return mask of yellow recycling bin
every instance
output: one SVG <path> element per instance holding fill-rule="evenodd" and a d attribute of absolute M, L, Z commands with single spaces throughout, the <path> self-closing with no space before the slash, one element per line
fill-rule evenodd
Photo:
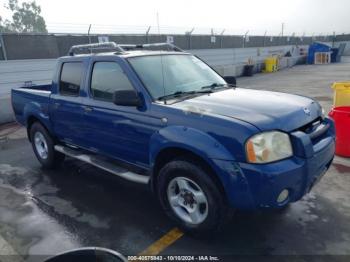
<path fill-rule="evenodd" d="M 333 91 L 334 89 L 334 107 L 345 106 L 350 106 L 350 81 L 348 82 L 335 82 L 332 86 Z"/>
<path fill-rule="evenodd" d="M 269 72 L 268 73 L 272 72 L 276 72 L 278 69 L 278 57 L 274 56 L 272 57 L 267 57 L 265 60 L 265 72 Z"/>

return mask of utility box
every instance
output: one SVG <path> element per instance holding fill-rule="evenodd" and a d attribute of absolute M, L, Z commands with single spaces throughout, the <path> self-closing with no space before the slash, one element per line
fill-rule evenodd
<path fill-rule="evenodd" d="M 271 57 L 267 57 L 265 60 L 265 71 L 263 71 L 269 73 L 273 72 L 276 72 L 278 69 L 278 58 L 277 56 L 273 56 Z"/>
<path fill-rule="evenodd" d="M 337 107 L 346 106 L 350 107 L 350 81 L 348 82 L 335 82 L 332 86 L 333 91 L 334 89 L 334 102 L 333 107 Z"/>

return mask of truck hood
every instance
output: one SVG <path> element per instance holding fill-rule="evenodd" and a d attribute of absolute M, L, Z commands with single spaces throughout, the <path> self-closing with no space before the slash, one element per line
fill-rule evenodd
<path fill-rule="evenodd" d="M 182 110 L 186 113 L 192 113 L 216 115 L 238 119 L 250 123 L 263 131 L 275 129 L 287 132 L 294 130 L 307 124 L 318 117 L 322 115 L 322 109 L 318 103 L 311 99 L 306 97 L 284 93 L 248 89 L 236 88 L 216 92 L 175 103 L 169 106 Z"/>

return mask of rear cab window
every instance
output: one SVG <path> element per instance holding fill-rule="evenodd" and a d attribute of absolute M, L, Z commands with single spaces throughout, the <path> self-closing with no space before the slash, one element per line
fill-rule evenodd
<path fill-rule="evenodd" d="M 83 66 L 83 62 L 66 62 L 62 64 L 62 66 L 59 83 L 59 92 L 61 95 L 68 96 L 78 96 L 79 94 L 80 89 L 82 80 Z"/>

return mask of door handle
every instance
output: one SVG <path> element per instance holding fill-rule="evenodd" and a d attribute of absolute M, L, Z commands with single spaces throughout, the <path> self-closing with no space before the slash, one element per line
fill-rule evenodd
<path fill-rule="evenodd" d="M 56 102 L 54 104 L 54 108 L 57 109 L 60 107 L 60 103 Z"/>
<path fill-rule="evenodd" d="M 89 106 L 82 106 L 84 111 L 86 112 L 84 113 L 87 113 L 93 111 L 93 108 Z"/>

